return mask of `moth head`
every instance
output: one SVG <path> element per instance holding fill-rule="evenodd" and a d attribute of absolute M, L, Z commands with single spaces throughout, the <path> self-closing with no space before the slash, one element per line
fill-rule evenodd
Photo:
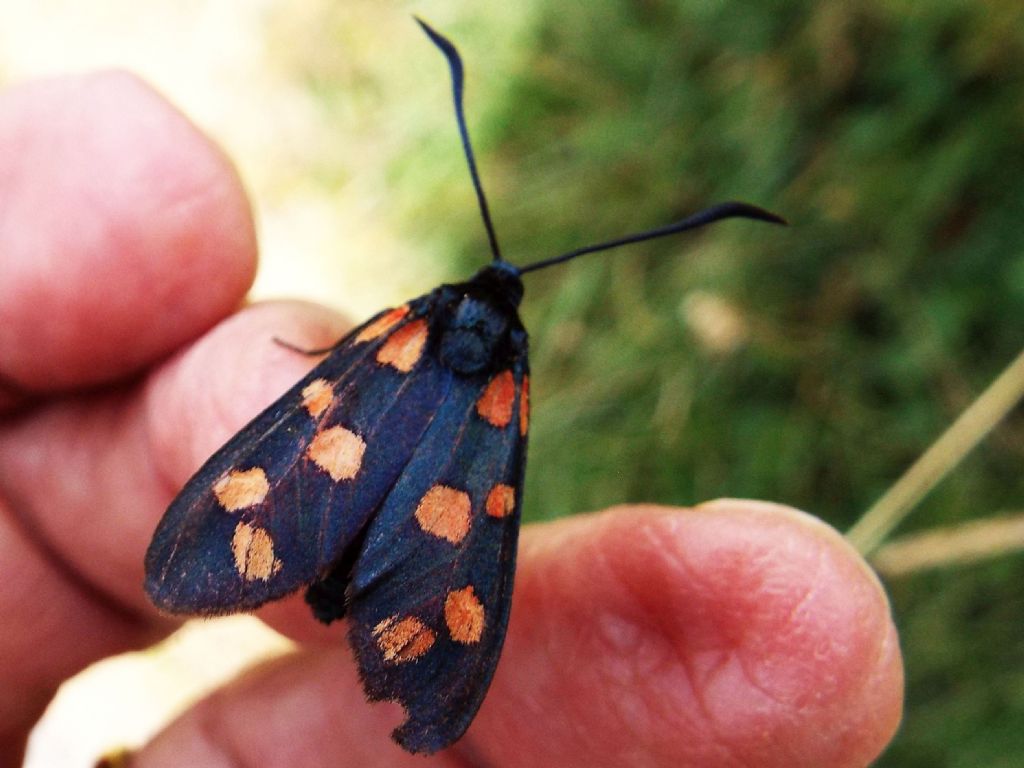
<path fill-rule="evenodd" d="M 504 262 L 494 262 L 481 270 L 467 283 L 452 287 L 452 299 L 441 337 L 441 357 L 443 362 L 457 372 L 469 375 L 485 369 L 489 366 L 497 350 L 503 346 L 511 327 L 518 324 L 517 309 L 523 295 L 523 288 L 517 268 Z"/>

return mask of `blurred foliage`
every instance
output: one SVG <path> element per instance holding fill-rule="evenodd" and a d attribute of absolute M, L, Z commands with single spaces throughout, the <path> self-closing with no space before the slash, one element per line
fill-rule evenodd
<path fill-rule="evenodd" d="M 735 198 L 765 205 L 791 220 L 787 230 L 731 221 L 705 231 L 585 259 L 527 278 L 523 317 L 531 332 L 534 412 L 525 511 L 534 521 L 634 500 L 686 504 L 724 495 L 767 498 L 809 510 L 842 529 L 849 526 L 1020 350 L 1024 293 L 1024 7 L 1018 0 L 902 2 L 780 0 L 761 4 L 698 0 L 593 0 L 584 4 L 520 3 L 497 19 L 495 2 L 464 9 L 453 24 L 431 15 L 460 45 L 468 68 L 467 113 L 506 258 L 523 264 L 576 246 L 673 220 L 714 201 Z M 889 585 L 907 656 L 907 721 L 882 766 L 1019 766 L 1024 750 L 1024 602 L 1020 595 L 1024 558 L 1019 556 L 968 569 L 917 575 Z M 444 66 L 425 44 L 402 55 L 424 83 L 436 79 L 416 144 L 391 167 L 395 218 L 413 239 L 446 255 L 440 267 L 450 279 L 463 279 L 487 259 L 487 248 L 449 114 Z M 976 517 L 1023 505 L 1024 420 L 1017 412 L 927 498 L 905 529 Z"/>

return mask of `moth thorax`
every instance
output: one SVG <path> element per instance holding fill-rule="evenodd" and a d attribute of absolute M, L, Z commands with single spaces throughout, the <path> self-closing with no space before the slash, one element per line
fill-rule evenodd
<path fill-rule="evenodd" d="M 496 350 L 507 335 L 509 324 L 508 316 L 483 299 L 468 295 L 462 297 L 441 337 L 441 358 L 445 365 L 461 374 L 473 374 L 485 369 L 490 363 Z"/>

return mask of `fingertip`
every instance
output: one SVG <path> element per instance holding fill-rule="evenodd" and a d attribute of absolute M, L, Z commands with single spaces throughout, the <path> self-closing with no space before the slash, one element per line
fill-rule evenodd
<path fill-rule="evenodd" d="M 812 516 L 793 508 L 767 502 L 723 499 L 693 509 L 678 530 L 668 524 L 665 550 L 669 559 L 686 562 L 689 572 L 704 575 L 679 594 L 683 605 L 697 605 L 715 616 L 715 628 L 732 658 L 714 660 L 704 681 L 703 696 L 711 719 L 728 728 L 735 749 L 752 756 L 767 750 L 776 754 L 776 765 L 864 766 L 876 758 L 892 738 L 902 715 L 903 671 L 898 639 L 887 596 L 874 572 L 839 532 Z M 684 638 L 688 631 L 685 613 L 675 630 Z"/>
<path fill-rule="evenodd" d="M 218 147 L 168 102 L 138 78 L 125 72 L 112 71 L 33 82 L 10 90 L 0 96 L 0 144 L 11 149 L 0 156 L 0 251 L 5 279 L 0 284 L 0 372 L 25 389 L 44 392 L 99 383 L 123 376 L 166 354 L 197 335 L 238 306 L 254 276 L 256 255 L 255 232 L 247 197 L 235 169 Z"/>

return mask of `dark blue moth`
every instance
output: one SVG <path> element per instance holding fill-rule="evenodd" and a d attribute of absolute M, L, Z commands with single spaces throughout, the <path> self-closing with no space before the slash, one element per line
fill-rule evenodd
<path fill-rule="evenodd" d="M 159 523 L 146 556 L 146 590 L 157 607 L 172 613 L 211 615 L 252 609 L 302 588 L 316 617 L 327 623 L 345 616 L 365 690 L 371 700 L 395 700 L 405 707 L 406 720 L 392 735 L 408 751 L 430 753 L 450 745 L 465 732 L 483 700 L 501 652 L 511 602 L 529 419 L 528 337 L 516 312 L 523 295 L 522 274 L 588 253 L 679 232 L 732 216 L 781 223 L 781 219 L 747 203 L 724 203 L 667 226 L 577 250 L 521 268 L 502 260 L 469 141 L 462 109 L 462 65 L 454 45 L 421 21 L 421 26 L 446 56 L 451 70 L 457 121 L 494 259 L 467 282 L 440 287 L 397 308 L 381 312 L 337 342 L 319 365 L 216 452 L 188 482 Z"/>

